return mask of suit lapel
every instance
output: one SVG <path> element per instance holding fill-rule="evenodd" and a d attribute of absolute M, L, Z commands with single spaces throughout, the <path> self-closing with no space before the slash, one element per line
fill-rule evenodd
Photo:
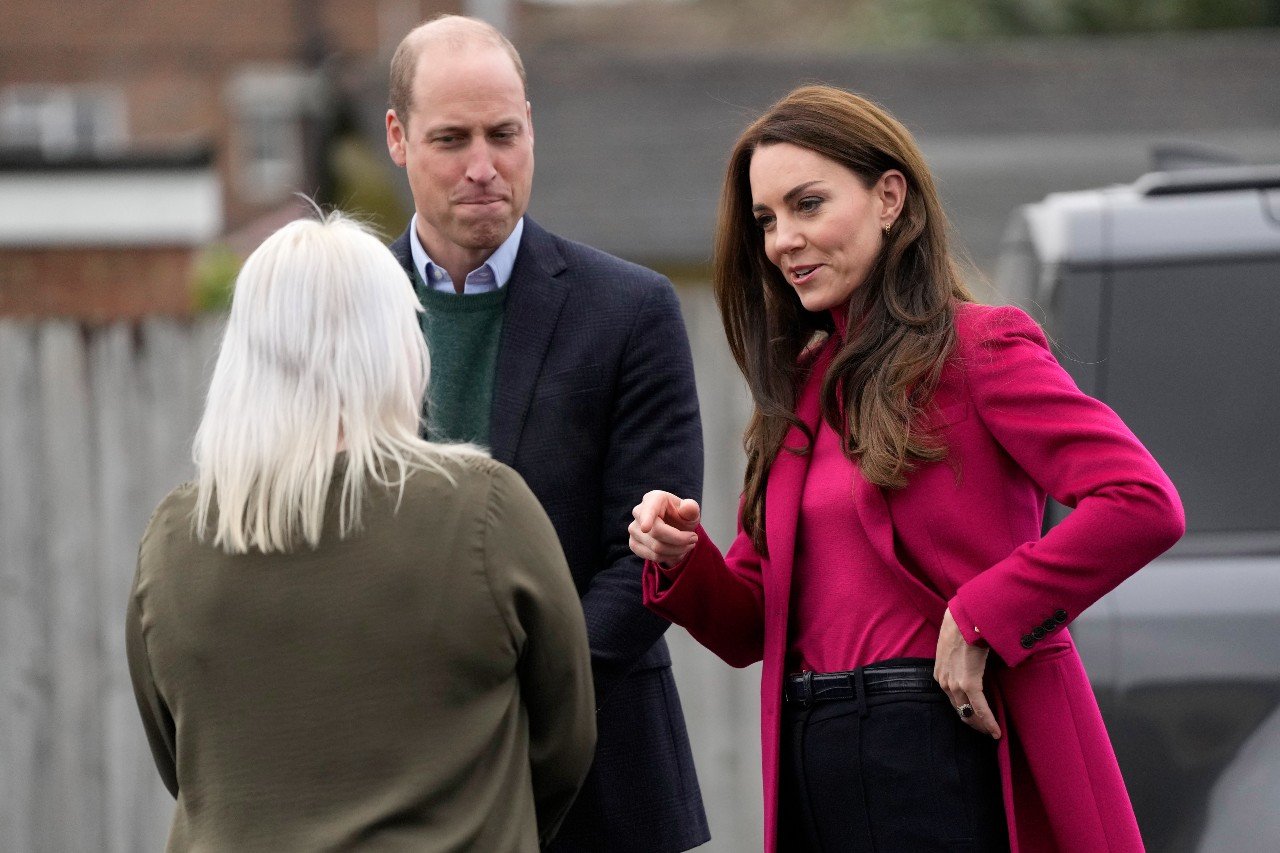
<path fill-rule="evenodd" d="M 494 458 L 508 465 L 513 464 L 537 380 L 568 292 L 568 287 L 555 279 L 566 267 L 564 259 L 550 235 L 526 217 L 524 231 L 510 281 L 499 348 L 490 420 L 490 449 Z"/>
<path fill-rule="evenodd" d="M 404 269 L 409 278 L 411 285 L 417 276 L 414 269 L 410 244 L 409 230 L 407 228 L 397 239 L 390 244 L 389 250 Z"/>

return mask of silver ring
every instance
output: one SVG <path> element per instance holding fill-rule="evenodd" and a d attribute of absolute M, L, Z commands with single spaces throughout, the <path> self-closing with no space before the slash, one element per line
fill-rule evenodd
<path fill-rule="evenodd" d="M 975 711 L 972 705 L 968 703 L 962 705 L 955 708 L 960 717 L 964 719 L 970 718 L 974 715 Z"/>

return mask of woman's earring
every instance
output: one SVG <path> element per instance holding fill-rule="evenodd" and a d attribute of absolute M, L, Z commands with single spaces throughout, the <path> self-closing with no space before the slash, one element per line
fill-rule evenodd
<path fill-rule="evenodd" d="M 890 235 L 891 227 L 892 223 L 886 222 L 883 227 L 883 231 L 886 238 Z"/>

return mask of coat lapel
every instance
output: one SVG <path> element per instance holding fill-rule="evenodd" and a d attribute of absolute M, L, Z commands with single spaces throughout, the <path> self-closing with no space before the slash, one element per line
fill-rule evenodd
<path fill-rule="evenodd" d="M 766 497 L 766 519 L 770 564 L 774 570 L 769 591 L 788 603 L 793 570 L 799 507 L 812 452 L 799 456 L 786 451 L 785 447 L 805 447 L 807 443 L 802 431 L 793 425 L 770 471 Z M 889 500 L 883 489 L 860 476 L 855 476 L 853 498 L 856 511 L 875 552 L 907 597 L 931 623 L 940 626 L 946 600 L 907 567 L 900 558 L 895 547 L 895 536 Z M 807 382 L 797 405 L 797 416 L 816 433 L 821 419 L 818 385 Z M 821 375 L 829 366 L 833 351 L 829 345 L 817 357 L 811 369 Z"/>
<path fill-rule="evenodd" d="M 773 571 L 764 579 L 773 598 L 788 603 L 794 559 L 800 500 L 812 452 L 799 455 L 786 451 L 787 447 L 806 447 L 806 437 L 798 427 L 793 426 L 788 433 L 782 448 L 771 467 L 766 492 L 765 513 L 769 564 Z"/>
<path fill-rule="evenodd" d="M 556 278 L 567 266 L 553 239 L 548 233 L 526 217 L 524 231 L 510 281 L 499 348 L 490 420 L 490 449 L 494 458 L 509 465 L 513 463 L 536 383 L 569 289 Z"/>
<path fill-rule="evenodd" d="M 789 613 L 791 580 L 793 571 L 799 510 L 805 481 L 812 456 L 810 442 L 799 427 L 792 425 L 770 469 L 766 488 L 765 519 L 770 571 L 765 580 L 769 597 L 781 603 L 782 613 Z M 806 379 L 796 409 L 797 416 L 816 434 L 821 416 L 818 388 Z M 825 371 L 830 359 L 828 348 L 817 355 L 811 370 L 819 374 Z M 790 452 L 788 448 L 809 448 L 803 455 Z M 779 633 L 785 638 L 786 630 Z"/>

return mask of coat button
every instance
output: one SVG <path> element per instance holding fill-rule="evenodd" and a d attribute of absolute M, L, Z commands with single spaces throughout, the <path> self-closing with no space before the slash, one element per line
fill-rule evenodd
<path fill-rule="evenodd" d="M 1065 623 L 1068 618 L 1067 612 L 1063 609 L 1057 609 L 1053 615 L 1053 620 L 1059 624 Z"/>
<path fill-rule="evenodd" d="M 1030 633 L 1021 637 L 1021 646 L 1026 649 L 1032 648 L 1035 643 L 1035 639 Z"/>
<path fill-rule="evenodd" d="M 1037 641 L 1043 639 L 1046 633 L 1043 627 L 1037 626 L 1031 630 L 1031 634 Z"/>
<path fill-rule="evenodd" d="M 1053 618 L 1047 618 L 1042 624 L 1042 626 L 1046 632 L 1050 632 L 1056 629 L 1060 623 L 1056 622 Z"/>

